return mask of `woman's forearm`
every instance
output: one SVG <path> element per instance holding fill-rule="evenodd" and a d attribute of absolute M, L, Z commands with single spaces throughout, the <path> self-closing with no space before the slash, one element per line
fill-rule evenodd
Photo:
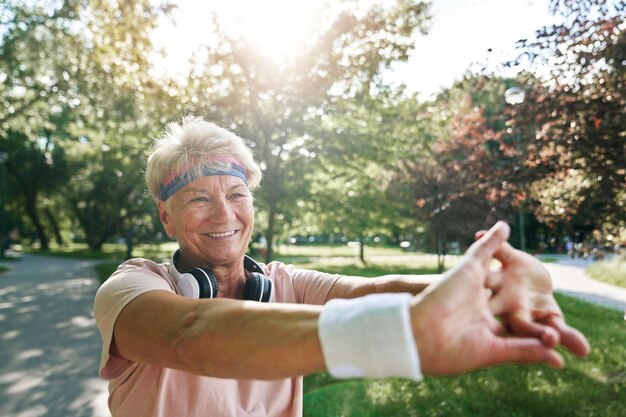
<path fill-rule="evenodd" d="M 311 373 L 324 370 L 324 361 L 319 339 L 317 326 L 321 307 L 291 304 L 266 304 L 221 299 L 197 304 L 195 308 L 184 317 L 180 332 L 175 342 L 176 355 L 182 367 L 192 372 L 218 377 L 245 379 L 274 379 Z"/>
<path fill-rule="evenodd" d="M 337 280 L 328 295 L 327 300 L 338 298 L 353 298 L 360 297 L 371 294 L 384 293 L 400 293 L 405 292 L 415 295 L 423 291 L 428 285 L 441 279 L 441 275 L 386 275 L 381 277 L 370 278 L 350 276 L 343 276 Z"/>

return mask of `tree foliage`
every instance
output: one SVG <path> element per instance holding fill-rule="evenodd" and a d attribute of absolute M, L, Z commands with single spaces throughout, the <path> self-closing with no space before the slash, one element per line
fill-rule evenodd
<path fill-rule="evenodd" d="M 625 239 L 626 157 L 624 118 L 626 103 L 624 96 L 626 45 L 624 31 L 624 2 L 597 1 L 552 1 L 553 11 L 563 15 L 563 23 L 539 30 L 535 41 L 523 40 L 519 42 L 520 51 L 535 64 L 536 76 L 527 70 L 514 81 L 479 75 L 470 76 L 439 96 L 434 106 L 434 126 L 441 123 L 440 135 L 421 160 L 404 162 L 404 169 L 413 178 L 416 201 L 421 213 L 432 218 L 431 225 L 438 226 L 438 235 L 463 236 L 463 230 L 498 217 L 520 222 L 519 241 L 522 246 L 526 232 L 522 223 L 529 212 L 553 230 L 571 234 L 591 235 L 593 231 L 604 231 L 604 240 Z M 514 85 L 522 86 L 526 98 L 518 104 L 505 104 L 504 90 Z M 542 75 L 541 64 L 551 69 L 547 76 Z"/>
<path fill-rule="evenodd" d="M 520 59 L 533 65 L 512 80 L 472 73 L 431 102 L 421 103 L 400 88 L 386 86 L 383 73 L 394 62 L 406 60 L 413 49 L 415 32 L 425 32 L 429 5 L 415 0 L 400 0 L 382 5 L 352 1 L 334 3 L 318 15 L 317 30 L 300 49 L 284 59 L 276 59 L 269 46 L 210 19 L 205 46 L 196 54 L 193 67 L 183 82 L 153 76 L 148 58 L 153 51 L 150 36 L 159 16 L 172 6 L 148 1 L 65 0 L 51 3 L 0 1 L 0 151 L 9 156 L 1 168 L 4 203 L 10 214 L 1 210 L 0 234 L 6 234 L 9 224 L 47 247 L 52 237 L 61 245 L 71 234 L 87 241 L 93 249 L 114 238 L 124 237 L 129 257 L 135 242 L 160 238 L 160 227 L 141 178 L 150 139 L 168 122 L 187 112 L 204 116 L 239 133 L 252 148 L 265 176 L 256 198 L 258 226 L 268 242 L 268 260 L 276 238 L 295 233 L 340 234 L 363 241 L 382 233 L 413 238 L 420 229 L 431 248 L 444 247 L 447 239 L 470 243 L 474 231 L 499 218 L 524 220 L 531 213 L 553 229 L 625 240 L 626 161 L 624 119 L 626 46 L 624 1 L 613 0 L 551 0 L 552 11 L 562 17 L 560 24 L 539 30 L 535 39 L 519 41 Z M 525 100 L 516 106 L 504 103 L 504 90 L 515 85 L 525 90 Z"/>
<path fill-rule="evenodd" d="M 129 159 L 145 150 L 147 141 L 138 139 L 154 133 L 163 114 L 154 100 L 163 98 L 162 90 L 149 76 L 150 64 L 147 59 L 151 48 L 149 36 L 163 7 L 155 6 L 150 1 L 124 1 L 120 2 L 67 0 L 57 4 L 43 6 L 36 3 L 3 2 L 0 8 L 0 18 L 4 22 L 0 48 L 0 89 L 5 104 L 0 111 L 0 145 L 8 154 L 6 165 L 10 182 L 37 235 L 42 249 L 48 248 L 48 233 L 40 217 L 44 211 L 49 223 L 54 226 L 56 213 L 73 212 L 91 247 L 98 248 L 106 237 L 123 231 L 122 213 L 136 213 L 137 201 L 128 197 L 143 192 L 143 185 L 136 177 L 143 166 L 143 157 Z M 119 145 L 123 152 L 109 153 L 116 158 L 106 158 L 102 150 Z M 84 213 L 86 207 L 97 207 L 98 212 Z M 55 198 L 57 193 L 68 192 L 65 199 Z M 59 206 L 51 209 L 43 204 L 47 201 Z M 107 212 L 105 206 L 122 208 Z M 120 182 L 120 187 L 111 186 L 116 181 Z M 67 169 L 68 164 L 72 166 L 71 174 Z"/>
<path fill-rule="evenodd" d="M 519 48 L 531 57 L 535 65 L 548 65 L 551 69 L 547 79 L 528 78 L 525 84 L 528 97 L 515 111 L 511 128 L 534 139 L 527 147 L 528 163 L 538 178 L 531 188 L 540 205 L 536 213 L 539 219 L 551 224 L 563 223 L 590 231 L 595 229 L 604 232 L 604 237 L 626 237 L 626 133 L 624 119 L 626 104 L 626 9 L 624 1 L 589 0 L 577 2 L 553 0 L 551 4 L 554 12 L 562 15 L 563 23 L 538 30 L 536 41 L 520 41 Z M 534 131 L 528 133 L 528 126 L 532 126 Z"/>
<path fill-rule="evenodd" d="M 183 105 L 183 110 L 208 116 L 235 130 L 247 139 L 262 167 L 264 178 L 257 200 L 267 221 L 263 231 L 268 243 L 267 259 L 271 259 L 274 236 L 287 226 L 297 210 L 293 202 L 307 197 L 310 187 L 308 183 L 310 163 L 333 136 L 319 128 L 327 107 L 337 100 L 348 97 L 368 96 L 371 88 L 383 68 L 398 60 L 406 60 L 411 49 L 413 31 L 421 30 L 426 14 L 426 5 L 421 2 L 402 0 L 388 7 L 374 6 L 366 10 L 354 2 L 345 2 L 351 8 L 330 9 L 319 23 L 319 32 L 311 35 L 309 43 L 286 62 L 274 61 L 267 50 L 268 45 L 257 45 L 252 39 L 226 33 L 215 20 L 214 34 L 218 44 L 206 46 L 206 60 L 201 61 L 197 71 L 190 74 L 187 85 L 188 99 Z"/>
<path fill-rule="evenodd" d="M 363 246 L 366 241 L 380 235 L 391 235 L 396 237 L 410 229 L 411 234 L 416 225 L 414 220 L 410 221 L 402 190 L 391 187 L 392 177 L 391 171 L 398 159 L 405 156 L 422 133 L 424 126 L 415 119 L 421 106 L 414 97 L 404 95 L 402 91 L 395 93 L 378 85 L 376 94 L 336 101 L 321 125 L 327 137 L 319 151 L 315 177 L 311 179 L 311 195 L 303 206 L 315 216 L 313 223 L 319 231 L 358 240 L 361 244 L 361 260 L 365 262 Z"/>
<path fill-rule="evenodd" d="M 420 115 L 437 135 L 429 140 L 417 142 L 411 155 L 416 157 L 403 159 L 398 163 L 399 181 L 410 186 L 417 216 L 428 226 L 427 234 L 431 241 L 431 247 L 446 252 L 446 242 L 461 241 L 463 246 L 472 241 L 474 231 L 484 228 L 496 218 L 506 217 L 506 209 L 512 201 L 519 198 L 506 181 L 507 171 L 513 171 L 516 159 L 510 148 L 501 145 L 503 132 L 493 130 L 487 121 L 483 108 L 476 105 L 468 93 L 459 95 L 463 88 L 459 87 L 450 97 L 443 97 Z"/>

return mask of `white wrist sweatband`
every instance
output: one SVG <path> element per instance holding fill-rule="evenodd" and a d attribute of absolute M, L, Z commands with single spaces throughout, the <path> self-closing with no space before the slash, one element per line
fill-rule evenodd
<path fill-rule="evenodd" d="M 334 299 L 325 304 L 320 316 L 318 330 L 327 371 L 336 378 L 372 377 L 374 378 L 399 377 L 417 380 L 422 378 L 419 358 L 415 341 L 412 333 L 409 306 L 412 296 L 406 293 L 398 294 L 375 294 L 353 299 Z"/>

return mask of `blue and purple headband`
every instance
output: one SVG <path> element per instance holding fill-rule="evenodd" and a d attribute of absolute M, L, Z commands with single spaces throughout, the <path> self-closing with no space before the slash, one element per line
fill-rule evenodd
<path fill-rule="evenodd" d="M 242 179 L 248 187 L 248 183 L 246 173 L 244 167 L 235 160 L 230 158 L 226 158 L 215 161 L 218 162 L 224 163 L 225 169 L 213 169 L 205 166 L 203 170 L 199 176 L 193 174 L 188 166 L 183 167 L 182 169 L 174 172 L 161 184 L 160 191 L 160 196 L 161 200 L 165 201 L 186 185 L 199 178 L 205 176 L 228 175 L 234 176 Z"/>

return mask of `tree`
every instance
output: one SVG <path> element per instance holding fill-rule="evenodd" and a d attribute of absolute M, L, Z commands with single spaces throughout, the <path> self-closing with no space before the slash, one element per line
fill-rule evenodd
<path fill-rule="evenodd" d="M 320 134 L 326 137 L 315 161 L 315 175 L 311 180 L 311 194 L 303 204 L 314 215 L 312 219 L 307 218 L 307 226 L 314 225 L 320 233 L 339 235 L 359 240 L 360 246 L 360 260 L 365 263 L 364 247 L 367 240 L 380 235 L 399 235 L 410 227 L 415 228 L 415 221 L 408 218 L 401 196 L 403 191 L 391 188 L 391 170 L 398 159 L 405 156 L 425 127 L 415 118 L 421 106 L 414 96 L 407 96 L 403 90 L 393 91 L 379 84 L 370 94 L 336 101 L 328 107 L 327 117 L 322 121 Z"/>
<path fill-rule="evenodd" d="M 402 0 L 387 8 L 378 5 L 364 11 L 356 2 L 344 3 L 352 7 L 320 20 L 320 31 L 310 37 L 310 42 L 288 61 L 280 63 L 273 61 L 262 46 L 255 45 L 254 41 L 245 37 L 225 34 L 216 22 L 213 32 L 218 45 L 207 45 L 207 60 L 199 64 L 198 71 L 190 74 L 187 85 L 189 101 L 182 103 L 181 110 L 206 115 L 235 130 L 247 140 L 262 168 L 264 176 L 263 185 L 257 197 L 267 222 L 263 230 L 268 243 L 267 260 L 271 259 L 276 232 L 280 231 L 279 218 L 286 224 L 296 211 L 293 201 L 305 197 L 310 187 L 307 183 L 309 162 L 315 158 L 327 137 L 316 133 L 329 104 L 341 97 L 367 96 L 380 71 L 395 61 L 406 60 L 413 45 L 411 36 L 415 30 L 423 29 L 427 6 L 421 2 Z"/>
<path fill-rule="evenodd" d="M 48 247 L 48 236 L 39 217 L 44 212 L 56 235 L 60 236 L 54 213 L 63 211 L 40 206 L 42 201 L 67 186 L 67 199 L 85 231 L 91 245 L 98 248 L 109 234 L 123 233 L 124 224 L 131 228 L 133 215 L 142 204 L 129 196 L 143 194 L 143 184 L 136 179 L 144 157 L 133 158 L 131 166 L 125 158 L 139 155 L 146 149 L 147 139 L 158 129 L 152 118 L 166 120 L 172 113 L 164 111 L 169 101 L 157 102 L 168 95 L 149 76 L 150 31 L 154 28 L 158 14 L 167 10 L 169 6 L 155 6 L 150 1 L 88 2 L 66 0 L 60 4 L 47 7 L 8 2 L 3 3 L 0 15 L 8 23 L 0 47 L 2 81 L 4 113 L 0 113 L 0 135 L 15 152 L 22 147 L 31 151 L 27 154 L 9 154 L 7 165 L 10 174 L 21 185 L 17 188 L 43 248 Z M 45 164 L 54 165 L 60 158 L 50 158 L 53 151 L 62 156 L 70 148 L 73 168 L 83 166 L 84 170 L 71 177 L 59 174 L 60 168 L 52 175 L 48 175 L 53 166 L 44 171 Z M 110 217 L 90 218 L 84 208 L 96 206 Z M 108 225 L 109 229 L 90 235 L 96 226 Z M 105 147 L 123 151 L 106 154 Z M 114 206 L 117 210 L 105 210 L 106 203 Z M 99 189 L 93 194 L 91 184 L 98 184 Z M 117 172 L 123 175 L 98 176 Z M 48 200 L 61 204 L 55 197 Z M 117 160 L 109 159 L 116 154 Z M 110 140 L 114 145 L 104 144 Z"/>
<path fill-rule="evenodd" d="M 434 241 L 432 245 L 439 255 L 439 269 L 443 270 L 443 257 L 447 252 L 447 242 L 456 241 L 465 246 L 472 242 L 474 231 L 485 228 L 498 218 L 507 217 L 507 207 L 520 198 L 514 186 L 510 188 L 506 179 L 513 170 L 518 162 L 512 147 L 501 146 L 502 132 L 495 131 L 489 127 L 482 108 L 475 105 L 470 95 L 454 95 L 454 99 L 447 95 L 420 116 L 428 122 L 434 137 L 416 143 L 410 158 L 402 158 L 398 164 L 398 181 L 410 187 L 417 215 L 427 226 L 426 232 Z"/>
<path fill-rule="evenodd" d="M 535 41 L 521 40 L 518 47 L 537 66 L 548 65 L 551 70 L 545 79 L 529 78 L 524 85 L 527 98 L 516 110 L 511 128 L 523 133 L 530 124 L 535 129 L 530 133 L 535 140 L 528 144 L 528 163 L 544 176 L 533 185 L 534 195 L 542 203 L 536 214 L 541 220 L 554 225 L 561 223 L 590 232 L 595 229 L 603 232 L 604 239 L 616 238 L 626 240 L 626 166 L 624 110 L 626 103 L 626 75 L 624 63 L 626 56 L 626 9 L 623 1 L 588 0 L 576 2 L 561 0 L 552 0 L 551 5 L 553 12 L 562 15 L 562 23 L 539 30 Z"/>
<path fill-rule="evenodd" d="M 69 24 L 76 12 L 78 6 L 77 2 L 67 1 L 51 12 L 39 6 L 4 1 L 0 8 L 0 15 L 3 25 L 0 41 L 0 93 L 4 104 L 0 108 L 0 142 L 8 154 L 6 165 L 8 176 L 14 187 L 16 200 L 21 202 L 22 210 L 26 213 L 43 249 L 48 247 L 48 235 L 44 228 L 39 205 L 42 195 L 54 193 L 67 179 L 68 173 L 55 166 L 62 158 L 63 151 L 59 146 L 58 140 L 66 137 L 67 114 L 64 109 L 75 107 L 76 103 L 70 93 L 71 85 L 63 74 L 69 61 L 68 51 L 75 42 Z"/>

